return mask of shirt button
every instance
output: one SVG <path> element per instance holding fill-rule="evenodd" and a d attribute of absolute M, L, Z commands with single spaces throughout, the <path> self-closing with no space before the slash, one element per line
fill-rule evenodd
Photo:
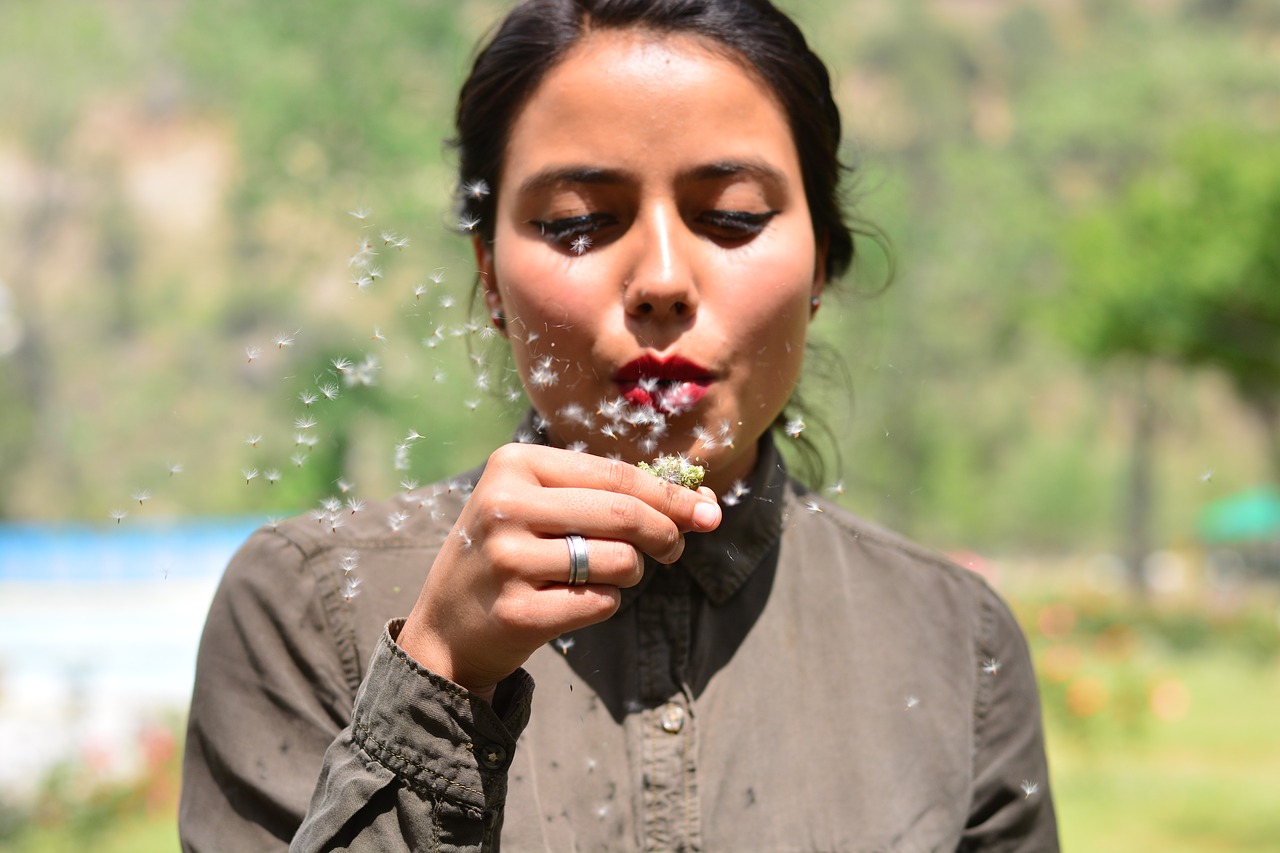
<path fill-rule="evenodd" d="M 679 705 L 674 703 L 670 703 L 664 707 L 661 716 L 661 726 L 663 730 L 671 734 L 677 734 L 682 730 L 686 716 L 684 708 Z"/>
<path fill-rule="evenodd" d="M 480 752 L 480 760 L 483 766 L 491 770 L 499 769 L 505 763 L 507 756 L 507 751 L 503 746 L 496 744 L 492 744 L 482 748 Z"/>

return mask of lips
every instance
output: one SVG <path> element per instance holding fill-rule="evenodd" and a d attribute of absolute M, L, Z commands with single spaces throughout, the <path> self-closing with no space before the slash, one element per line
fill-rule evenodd
<path fill-rule="evenodd" d="M 715 378 L 709 369 L 689 360 L 678 356 L 663 359 L 647 355 L 629 362 L 618 371 L 614 380 L 623 398 L 634 406 L 651 408 L 673 416 L 688 410 L 701 400 Z"/>

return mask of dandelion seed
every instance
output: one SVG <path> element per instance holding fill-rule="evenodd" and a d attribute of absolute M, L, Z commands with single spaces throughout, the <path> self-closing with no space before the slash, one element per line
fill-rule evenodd
<path fill-rule="evenodd" d="M 388 526 L 391 532 L 399 532 L 409 517 L 408 513 L 401 511 L 394 511 L 388 515 L 387 520 Z"/>
<path fill-rule="evenodd" d="M 346 358 L 341 357 L 330 360 L 333 367 L 338 373 L 343 374 L 349 371 L 352 366 L 352 362 Z"/>
<path fill-rule="evenodd" d="M 569 444 L 566 449 L 575 452 L 585 452 L 588 448 L 586 441 L 576 441 Z"/>
<path fill-rule="evenodd" d="M 567 656 L 568 651 L 574 646 L 576 640 L 572 637 L 562 637 L 564 636 L 553 639 L 553 644 L 562 654 Z"/>
<path fill-rule="evenodd" d="M 817 501 L 811 499 L 804 502 L 804 507 L 811 513 L 822 513 L 823 511 Z"/>
<path fill-rule="evenodd" d="M 915 695 L 911 695 L 906 698 L 905 705 L 905 710 L 910 710 L 918 706 L 920 701 Z"/>
<path fill-rule="evenodd" d="M 342 503 L 340 499 L 331 496 L 325 498 L 321 501 L 321 505 L 326 512 L 330 514 L 336 513 L 342 508 Z"/>
<path fill-rule="evenodd" d="M 987 658 L 982 664 L 982 673 L 994 676 L 997 674 L 1002 665 L 999 661 L 993 658 Z"/>
<path fill-rule="evenodd" d="M 279 350 L 294 345 L 298 331 L 292 333 L 281 333 L 272 340 Z"/>
<path fill-rule="evenodd" d="M 357 568 L 359 563 L 359 554 L 355 551 L 349 551 L 339 559 L 339 568 L 344 574 L 348 574 Z"/>
<path fill-rule="evenodd" d="M 466 214 L 459 216 L 458 223 L 460 230 L 469 232 L 474 230 L 480 223 L 481 220 L 477 217 Z"/>
<path fill-rule="evenodd" d="M 552 357 L 548 356 L 539 361 L 530 372 L 529 381 L 534 387 L 543 388 L 554 386 L 559 381 L 559 373 L 552 368 L 553 361 Z"/>
<path fill-rule="evenodd" d="M 108 515 L 119 524 L 121 523 L 123 519 L 127 517 L 129 513 L 127 511 L 120 509 L 114 509 Z"/>
<path fill-rule="evenodd" d="M 244 477 L 246 484 L 258 477 L 259 473 L 258 468 L 248 468 L 242 470 L 242 474 Z"/>
<path fill-rule="evenodd" d="M 1025 779 L 1020 783 L 1020 787 L 1024 794 L 1024 799 L 1027 799 L 1038 791 L 1038 784 Z"/>
<path fill-rule="evenodd" d="M 299 432 L 295 434 L 295 446 L 304 446 L 308 448 L 314 447 L 318 443 L 318 439 L 315 435 Z"/>
<path fill-rule="evenodd" d="M 369 269 L 367 274 L 370 279 L 375 282 L 384 275 L 381 270 L 381 268 L 373 267 Z"/>
<path fill-rule="evenodd" d="M 420 300 L 420 297 L 428 292 L 428 287 L 424 284 L 420 283 L 414 286 L 414 294 L 415 300 Z"/>
<path fill-rule="evenodd" d="M 332 514 L 328 519 L 331 533 L 336 533 L 345 523 L 344 517 L 339 514 Z"/>
<path fill-rule="evenodd" d="M 348 577 L 343 580 L 342 595 L 347 603 L 359 595 L 360 591 L 359 587 L 362 583 L 361 579 L 357 577 Z"/>
<path fill-rule="evenodd" d="M 272 531 L 276 531 L 283 520 L 281 517 L 273 516 L 267 518 L 265 522 L 265 526 Z"/>
<path fill-rule="evenodd" d="M 480 200 L 488 196 L 490 192 L 489 184 L 483 179 L 475 179 L 464 184 L 463 189 L 464 194 L 478 200 Z"/>
<path fill-rule="evenodd" d="M 459 526 L 457 530 L 457 534 L 461 540 L 463 548 L 470 549 L 474 542 L 474 538 L 470 535 L 464 527 Z"/>
<path fill-rule="evenodd" d="M 307 416 L 296 418 L 294 422 L 295 429 L 302 430 L 308 430 L 314 428 L 318 422 L 314 416 Z"/>
<path fill-rule="evenodd" d="M 243 442 L 253 447 L 257 447 L 258 443 L 262 440 L 262 435 L 258 434 L 250 434 Z"/>
<path fill-rule="evenodd" d="M 281 472 L 275 469 L 270 469 L 265 472 L 264 477 L 268 483 L 272 485 L 279 481 L 281 477 Z"/>
<path fill-rule="evenodd" d="M 419 484 L 416 480 L 408 479 L 401 480 L 400 485 L 403 491 L 407 493 L 411 493 L 419 488 Z"/>
<path fill-rule="evenodd" d="M 845 492 L 845 487 L 843 481 L 839 481 L 828 488 L 828 491 L 838 495 L 843 495 Z"/>
<path fill-rule="evenodd" d="M 573 252 L 578 255 L 584 254 L 592 245 L 592 240 L 588 235 L 582 234 L 574 238 L 570 247 Z"/>
<path fill-rule="evenodd" d="M 388 245 L 394 243 L 398 238 L 394 231 L 383 230 L 380 235 L 384 245 Z"/>
<path fill-rule="evenodd" d="M 339 388 L 336 384 L 328 383 L 320 386 L 319 390 L 322 396 L 327 400 L 331 401 L 335 399 L 339 396 Z"/>
<path fill-rule="evenodd" d="M 797 417 L 787 421 L 785 427 L 785 431 L 788 436 L 792 438 L 798 438 L 805 429 L 805 424 L 802 418 Z"/>
<path fill-rule="evenodd" d="M 464 405 L 472 412 L 476 411 L 481 401 L 482 400 L 476 399 L 472 399 L 464 401 Z"/>
<path fill-rule="evenodd" d="M 132 493 L 131 497 L 138 502 L 141 507 L 151 496 L 149 491 L 143 490 L 139 490 Z"/>
<path fill-rule="evenodd" d="M 744 496 L 746 496 L 751 491 L 744 481 L 740 479 L 734 482 L 721 500 L 726 506 L 735 506 L 739 504 Z"/>
<path fill-rule="evenodd" d="M 1200 478 L 1200 482 L 1207 483 L 1211 481 L 1215 472 L 1214 473 L 1214 469 L 1211 468 L 1206 470 L 1201 474 Z"/>
<path fill-rule="evenodd" d="M 247 357 L 247 362 L 250 363 L 261 356 L 262 352 L 261 347 L 251 346 L 245 347 L 245 353 Z"/>
<path fill-rule="evenodd" d="M 406 237 L 401 237 L 391 242 L 391 247 L 396 249 L 401 250 L 410 244 L 410 238 Z"/>
<path fill-rule="evenodd" d="M 362 499 L 353 498 L 349 498 L 346 505 L 349 507 L 351 515 L 354 515 L 363 510 L 366 502 Z"/>
<path fill-rule="evenodd" d="M 439 301 L 440 306 L 445 309 L 451 309 L 456 303 L 455 298 L 451 295 L 442 295 Z"/>
<path fill-rule="evenodd" d="M 371 288 L 374 283 L 374 279 L 370 276 L 366 274 L 358 277 L 352 280 L 352 283 L 356 286 L 358 290 L 365 291 Z"/>
<path fill-rule="evenodd" d="M 438 369 L 433 373 L 433 378 L 435 382 L 443 384 L 447 378 L 447 374 L 442 369 Z"/>
<path fill-rule="evenodd" d="M 373 330 L 373 334 L 370 340 L 386 341 L 385 335 L 381 331 L 379 325 L 375 324 Z"/>
<path fill-rule="evenodd" d="M 308 458 L 306 454 L 298 452 L 291 455 L 290 460 L 296 468 L 300 468 L 304 465 Z"/>
<path fill-rule="evenodd" d="M 372 213 L 371 209 L 367 208 L 358 208 L 349 211 L 349 215 L 361 221 L 365 221 Z"/>
<path fill-rule="evenodd" d="M 354 484 L 347 481 L 339 477 L 335 484 L 336 486 L 342 494 L 346 494 L 354 488 Z"/>
<path fill-rule="evenodd" d="M 313 406 L 312 405 L 319 400 L 319 394 L 309 390 L 305 390 L 299 393 L 299 400 L 307 407 Z"/>
<path fill-rule="evenodd" d="M 178 461 L 174 463 L 169 463 L 167 467 L 170 477 L 182 473 L 184 469 L 184 465 Z"/>
<path fill-rule="evenodd" d="M 434 271 L 428 276 L 431 281 L 437 285 L 442 284 L 445 280 L 445 272 L 441 269 L 439 269 Z"/>

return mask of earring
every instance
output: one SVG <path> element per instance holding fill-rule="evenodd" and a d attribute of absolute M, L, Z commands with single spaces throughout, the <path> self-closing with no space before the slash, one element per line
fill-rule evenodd
<path fill-rule="evenodd" d="M 817 311 L 820 305 L 821 300 L 819 296 L 815 295 L 811 297 L 811 313 Z"/>
<path fill-rule="evenodd" d="M 505 331 L 506 320 L 501 311 L 496 310 L 491 313 L 491 319 L 493 326 L 500 331 Z"/>

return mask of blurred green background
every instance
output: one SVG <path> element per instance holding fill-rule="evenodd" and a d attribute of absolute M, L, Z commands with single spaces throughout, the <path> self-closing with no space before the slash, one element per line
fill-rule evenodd
<path fill-rule="evenodd" d="M 877 296 L 887 261 L 872 244 L 814 326 L 825 347 L 803 389 L 831 427 L 825 487 L 850 507 L 987 572 L 1016 606 L 1040 665 L 1063 838 L 1068 850 L 1280 850 L 1280 626 L 1280 268 L 1280 6 L 1270 0 L 797 0 L 785 3 L 831 66 L 859 176 L 848 197 L 891 238 L 897 279 Z M 286 516 L 346 487 L 371 498 L 468 468 L 509 435 L 520 411 L 509 366 L 471 317 L 469 246 L 456 230 L 448 134 L 453 99 L 474 43 L 508 4 L 475 0 L 344 3 L 224 0 L 4 0 L 0 23 L 0 520 L 26 525 L 74 519 L 121 527 L 186 516 Z M 98 780 L 90 766 L 59 765 L 30 797 L 0 800 L 0 850 L 173 849 L 177 748 L 162 727 L 145 731 L 142 769 L 127 779 Z M 365 240 L 376 253 L 377 278 L 349 262 Z"/>

